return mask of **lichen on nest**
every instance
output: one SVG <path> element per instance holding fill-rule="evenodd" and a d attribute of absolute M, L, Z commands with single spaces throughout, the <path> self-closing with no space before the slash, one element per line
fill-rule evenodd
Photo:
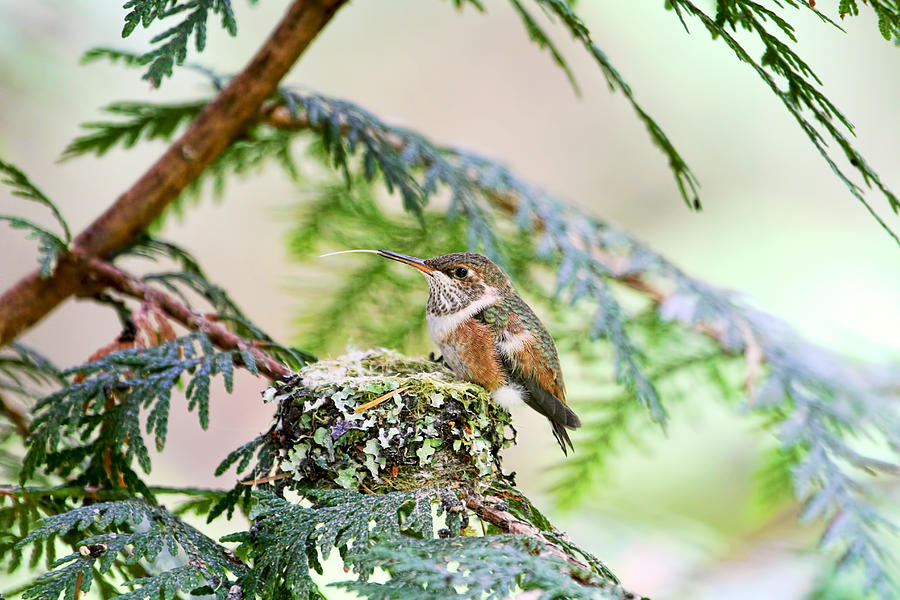
<path fill-rule="evenodd" d="M 280 468 L 296 485 L 353 489 L 380 492 L 436 486 L 460 486 L 482 487 L 498 476 L 512 484 L 512 476 L 502 473 L 499 452 L 516 441 L 508 411 L 494 404 L 483 387 L 458 380 L 447 368 L 427 359 L 406 357 L 386 349 L 372 349 L 314 363 L 264 392 L 265 400 L 280 402 L 277 415 L 282 451 Z M 369 409 L 363 406 L 394 390 L 401 390 Z"/>

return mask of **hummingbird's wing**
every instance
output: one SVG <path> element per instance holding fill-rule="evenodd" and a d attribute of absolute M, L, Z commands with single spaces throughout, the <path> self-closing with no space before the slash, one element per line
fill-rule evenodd
<path fill-rule="evenodd" d="M 527 304 L 516 295 L 512 295 L 481 312 L 477 317 L 495 330 L 495 345 L 499 356 L 505 367 L 511 381 L 523 387 L 528 392 L 524 400 L 529 406 L 549 419 L 555 435 L 565 453 L 566 445 L 573 447 L 565 428 L 573 429 L 581 426 L 580 418 L 565 404 L 565 388 L 556 348 L 553 339 Z"/>

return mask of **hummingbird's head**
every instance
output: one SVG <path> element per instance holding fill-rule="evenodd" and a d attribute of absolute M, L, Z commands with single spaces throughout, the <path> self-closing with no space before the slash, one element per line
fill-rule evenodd
<path fill-rule="evenodd" d="M 500 301 L 503 295 L 511 292 L 510 281 L 497 265 L 483 255 L 472 253 L 452 253 L 421 261 L 421 265 L 407 262 L 425 274 L 429 285 L 428 313 L 436 316 L 452 314 L 478 303 L 481 309 Z M 408 257 L 391 256 L 387 253 L 382 255 L 404 263 Z"/>
<path fill-rule="evenodd" d="M 412 266 L 424 274 L 429 285 L 429 296 L 427 306 L 428 314 L 438 316 L 454 314 L 475 304 L 479 310 L 497 302 L 505 295 L 512 293 L 510 281 L 497 265 L 485 256 L 474 253 L 452 253 L 424 260 L 384 250 L 350 250 L 331 254 L 351 252 L 370 252 Z"/>

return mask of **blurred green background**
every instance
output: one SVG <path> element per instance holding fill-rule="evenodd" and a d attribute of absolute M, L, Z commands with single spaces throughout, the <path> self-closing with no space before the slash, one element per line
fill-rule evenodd
<path fill-rule="evenodd" d="M 288 77 L 290 84 L 353 100 L 390 122 L 412 127 L 440 142 L 463 146 L 501 159 L 527 179 L 628 230 L 698 277 L 745 293 L 751 303 L 783 318 L 816 342 L 855 357 L 880 362 L 900 358 L 900 251 L 832 174 L 783 107 L 754 73 L 695 23 L 689 36 L 660 0 L 580 2 L 579 9 L 597 41 L 633 87 L 637 98 L 663 127 L 701 181 L 704 212 L 690 213 L 680 200 L 667 167 L 622 96 L 610 93 L 592 61 L 559 30 L 556 36 L 573 67 L 584 94 L 576 98 L 561 71 L 529 40 L 506 3 L 489 3 L 486 16 L 433 0 L 355 1 L 341 11 Z M 519 473 L 519 484 L 573 539 L 603 558 L 630 589 L 657 599 L 802 599 L 824 564 L 812 550 L 816 529 L 797 526 L 795 506 L 762 506 L 753 490 L 759 457 L 772 442 L 753 422 L 710 394 L 674 406 L 668 435 L 654 429 L 616 454 L 608 475 L 586 503 L 567 512 L 554 507 L 547 491 L 561 457 L 542 419 L 525 410 L 514 412 L 523 444 L 507 454 L 506 467 Z M 0 156 L 22 168 L 61 208 L 75 231 L 82 229 L 136 179 L 164 147 L 151 142 L 101 159 L 85 158 L 59 164 L 55 162 L 82 122 L 100 119 L 99 108 L 113 101 L 190 99 L 207 95 L 206 81 L 184 69 L 154 91 L 135 72 L 108 65 L 78 66 L 80 53 L 95 45 L 144 49 L 149 36 L 120 39 L 124 10 L 89 0 L 0 1 Z M 166 226 L 164 235 L 189 249 L 258 324 L 284 341 L 302 337 L 295 320 L 317 279 L 335 275 L 289 261 L 284 242 L 293 209 L 309 199 L 275 169 L 230 185 L 222 203 L 206 200 Z M 900 191 L 900 73 L 897 48 L 879 38 L 873 16 L 864 7 L 862 16 L 842 21 L 846 34 L 823 25 L 807 11 L 787 13 L 798 29 L 799 51 L 823 81 L 825 92 L 857 126 L 857 146 L 890 188 Z M 259 400 L 261 381 L 246 376 L 230 396 L 219 390 L 212 405 L 211 430 L 201 433 L 194 417 L 171 420 L 167 451 L 154 463 L 153 482 L 230 487 L 211 473 L 224 454 L 266 428 L 272 411 Z M 78 363 L 119 333 L 114 313 L 71 300 L 23 338 L 65 366 Z M 240 69 L 288 4 L 271 0 L 252 7 L 236 1 L 239 35 L 234 40 L 211 26 L 207 51 L 190 59 L 228 73 Z M 0 230 L 0 287 L 6 288 L 35 266 L 36 247 L 15 231 Z M 590 378 L 574 365 L 567 371 L 574 405 L 591 393 Z M 46 216 L 3 194 L 2 212 Z M 818 8 L 836 15 L 838 2 L 825 2 Z M 899 219 L 882 212 L 896 230 Z"/>

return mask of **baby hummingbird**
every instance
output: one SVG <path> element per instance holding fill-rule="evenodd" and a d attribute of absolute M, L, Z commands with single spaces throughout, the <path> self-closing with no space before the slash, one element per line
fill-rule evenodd
<path fill-rule="evenodd" d="M 564 453 L 573 446 L 566 430 L 581 427 L 580 419 L 565 403 L 565 389 L 555 344 L 551 336 L 532 310 L 514 291 L 509 279 L 497 265 L 483 255 L 472 253 L 452 253 L 424 260 L 384 250 L 351 250 L 322 255 L 326 256 L 350 252 L 368 252 L 409 265 L 424 274 L 429 286 L 426 315 L 429 333 L 442 353 L 445 364 L 460 378 L 480 385 L 490 392 L 493 401 L 505 407 L 523 402 L 550 420 L 553 433 Z"/>

